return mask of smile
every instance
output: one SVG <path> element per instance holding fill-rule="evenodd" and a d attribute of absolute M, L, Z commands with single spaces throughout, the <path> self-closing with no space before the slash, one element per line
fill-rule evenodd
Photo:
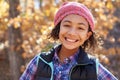
<path fill-rule="evenodd" d="M 73 42 L 72 43 L 79 41 L 76 39 L 72 39 L 65 37 L 65 40 L 69 42 Z"/>

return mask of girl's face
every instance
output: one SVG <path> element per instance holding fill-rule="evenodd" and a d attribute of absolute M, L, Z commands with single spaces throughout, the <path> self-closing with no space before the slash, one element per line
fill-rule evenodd
<path fill-rule="evenodd" d="M 64 47 L 67 49 L 78 49 L 80 45 L 81 47 L 82 43 L 83 45 L 84 43 L 92 34 L 92 32 L 88 31 L 89 27 L 87 20 L 81 16 L 73 14 L 69 14 L 71 15 L 66 16 L 61 22 L 60 26 L 59 39 Z"/>

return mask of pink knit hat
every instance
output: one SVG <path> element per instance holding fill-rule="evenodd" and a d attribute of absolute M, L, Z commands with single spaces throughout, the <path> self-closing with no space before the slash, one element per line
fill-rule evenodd
<path fill-rule="evenodd" d="M 81 16 L 85 18 L 89 23 L 90 27 L 93 32 L 94 28 L 94 24 L 95 26 L 94 21 L 94 20 L 93 16 L 88 8 L 84 5 L 80 3 L 76 2 L 65 2 L 60 8 L 57 12 L 54 19 L 54 23 L 55 27 L 60 21 L 61 23 L 61 20 L 65 17 L 70 14 L 76 14 Z"/>

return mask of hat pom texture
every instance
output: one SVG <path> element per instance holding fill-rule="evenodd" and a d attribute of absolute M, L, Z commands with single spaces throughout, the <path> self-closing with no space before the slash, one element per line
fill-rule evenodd
<path fill-rule="evenodd" d="M 63 4 L 56 13 L 55 17 L 54 18 L 54 26 L 55 26 L 60 22 L 64 19 L 63 18 L 70 14 L 76 14 L 81 16 L 85 18 L 88 22 L 92 31 L 94 30 L 94 27 L 95 25 L 93 16 L 89 9 L 84 5 L 80 3 L 74 2 L 67 2 L 63 3 Z"/>

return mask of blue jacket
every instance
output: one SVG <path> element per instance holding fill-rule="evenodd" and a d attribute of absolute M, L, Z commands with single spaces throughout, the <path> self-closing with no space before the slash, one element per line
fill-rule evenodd
<path fill-rule="evenodd" d="M 77 59 L 78 64 L 72 67 L 69 73 L 69 80 L 97 80 L 97 72 L 96 63 L 96 59 L 93 57 L 89 55 L 85 52 L 84 51 L 80 46 L 79 50 L 80 48 L 79 56 L 78 61 Z M 52 49 L 48 52 L 41 53 L 39 57 L 40 58 L 38 64 L 37 72 L 35 76 L 35 80 L 54 80 L 53 71 L 54 73 L 53 63 L 54 62 L 52 62 L 55 51 L 54 47 L 53 49 Z"/>

